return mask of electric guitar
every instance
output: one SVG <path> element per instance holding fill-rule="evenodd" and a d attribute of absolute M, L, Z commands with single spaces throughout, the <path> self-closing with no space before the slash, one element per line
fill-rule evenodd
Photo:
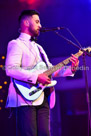
<path fill-rule="evenodd" d="M 13 80 L 14 86 L 18 89 L 20 93 L 26 100 L 33 101 L 37 99 L 38 97 L 39 99 L 39 97 L 45 88 L 50 87 L 51 87 L 55 86 L 57 82 L 56 80 L 52 80 L 51 83 L 52 84 L 44 85 L 40 84 L 42 83 L 38 83 L 34 85 L 35 84 L 30 84 L 30 83 L 14 79 Z M 49 76 L 53 74 L 51 73 L 53 73 L 62 67 L 66 65 L 70 62 L 70 58 L 72 57 L 70 57 L 66 59 L 56 65 L 49 69 L 48 70 L 46 66 L 47 65 L 43 62 L 38 63 L 35 67 L 35 69 L 39 67 L 40 69 L 41 67 L 41 66 L 47 69 L 43 71 L 42 74 L 43 72 L 45 73 Z M 81 56 L 83 53 L 80 49 L 79 52 L 78 52 L 75 54 L 74 54 L 77 58 Z M 89 53 L 91 50 L 91 48 L 89 47 L 83 50 L 88 50 Z"/>

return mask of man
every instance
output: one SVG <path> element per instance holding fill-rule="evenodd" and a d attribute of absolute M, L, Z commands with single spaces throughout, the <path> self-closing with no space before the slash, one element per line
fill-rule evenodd
<path fill-rule="evenodd" d="M 55 92 L 53 87 L 49 88 L 51 89 L 46 89 L 40 94 L 38 98 L 32 101 L 30 101 L 26 99 L 18 92 L 14 83 L 14 79 L 18 80 L 19 81 L 27 82 L 31 85 L 36 85 L 40 83 L 40 85 L 47 85 L 51 83 L 51 80 L 49 76 L 45 73 L 44 74 L 45 68 L 47 69 L 53 66 L 52 65 L 49 61 L 47 56 L 45 52 L 41 46 L 35 42 L 31 40 L 32 37 L 36 37 L 39 36 L 41 26 L 38 12 L 34 10 L 24 10 L 19 17 L 20 30 L 21 32 L 19 37 L 15 40 L 10 41 L 8 45 L 6 61 L 6 74 L 11 77 L 11 83 L 10 83 L 6 107 L 12 107 L 16 109 L 17 109 L 17 115 L 19 127 L 21 135 L 22 136 L 50 136 L 50 118 L 49 107 L 53 109 L 55 102 Z M 63 67 L 54 73 L 53 72 L 52 76 L 68 76 L 72 75 L 75 71 L 75 69 L 71 70 L 71 66 L 66 69 Z M 73 55 L 71 58 L 72 66 L 72 68 L 77 67 L 79 62 L 77 58 Z M 36 66 L 41 62 L 44 62 L 45 66 L 46 67 L 39 66 L 41 67 Z"/>

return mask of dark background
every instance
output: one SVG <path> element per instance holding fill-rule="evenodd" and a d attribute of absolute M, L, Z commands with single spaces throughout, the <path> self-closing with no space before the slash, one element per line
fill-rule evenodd
<path fill-rule="evenodd" d="M 20 13 L 23 9 L 33 9 L 33 8 L 39 11 L 40 13 L 40 17 L 42 26 L 49 27 L 53 27 L 64 26 L 70 29 L 71 33 L 72 32 L 82 45 L 82 47 L 85 47 L 90 46 L 91 42 L 91 38 L 90 34 L 91 30 L 91 0 L 49 0 L 51 1 L 46 0 L 40 1 L 42 0 L 2 0 L 4 1 L 0 1 L 0 48 L 0 54 L 6 54 L 7 45 L 8 41 L 15 38 L 19 35 L 18 30 L 18 17 Z M 67 56 L 71 54 L 71 53 L 75 53 L 77 50 L 76 48 L 71 45 L 70 45 L 65 41 L 56 35 L 52 32 L 48 32 L 40 35 L 39 40 L 38 42 L 43 46 L 47 53 L 49 57 L 49 58 L 54 57 Z M 73 40 L 70 36 L 67 31 L 63 30 L 61 30 L 60 33 L 63 34 L 72 40 Z"/>
<path fill-rule="evenodd" d="M 7 45 L 9 41 L 18 37 L 19 35 L 18 17 L 21 11 L 25 9 L 37 9 L 40 13 L 40 17 L 42 26 L 47 27 L 57 27 L 59 26 L 68 28 L 78 40 L 81 43 L 82 47 L 87 47 L 91 45 L 91 0 L 0 0 L 0 136 L 16 136 L 16 123 L 15 118 L 10 109 L 6 109 L 5 106 L 8 90 L 9 81 L 9 77 L 7 77 L 3 68 L 5 64 L 5 58 L 2 56 L 6 56 L 7 49 Z M 56 103 L 55 107 L 51 111 L 51 132 L 52 136 L 88 136 L 88 128 L 89 130 L 88 123 L 88 102 L 86 94 L 85 79 L 84 70 L 80 68 L 76 73 L 75 77 L 60 78 L 56 79 L 58 83 L 55 88 L 56 88 Z M 61 61 L 68 57 L 73 53 L 78 52 L 78 49 L 64 40 L 58 36 L 53 32 L 41 33 L 38 39 L 38 43 L 42 45 L 48 56 L 50 60 L 54 65 Z M 86 56 L 86 64 L 88 68 L 87 71 L 88 83 L 90 100 L 91 98 L 91 61 L 90 57 Z M 65 30 L 60 30 L 59 33 L 65 36 L 69 39 L 76 43 L 69 33 Z M 81 56 L 79 67 L 82 67 L 83 65 L 82 57 Z M 5 83 L 6 80 L 6 85 Z"/>

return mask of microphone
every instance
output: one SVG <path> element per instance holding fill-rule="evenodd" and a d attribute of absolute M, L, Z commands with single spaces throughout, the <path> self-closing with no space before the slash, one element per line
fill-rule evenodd
<path fill-rule="evenodd" d="M 41 29 L 40 27 L 40 32 L 46 32 L 59 30 L 64 29 L 64 27 L 58 27 L 48 28 L 42 27 Z"/>

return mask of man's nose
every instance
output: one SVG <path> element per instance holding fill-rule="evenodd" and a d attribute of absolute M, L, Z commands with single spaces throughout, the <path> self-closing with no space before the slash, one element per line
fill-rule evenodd
<path fill-rule="evenodd" d="M 39 27 L 42 28 L 42 26 L 43 25 L 39 24 Z"/>

